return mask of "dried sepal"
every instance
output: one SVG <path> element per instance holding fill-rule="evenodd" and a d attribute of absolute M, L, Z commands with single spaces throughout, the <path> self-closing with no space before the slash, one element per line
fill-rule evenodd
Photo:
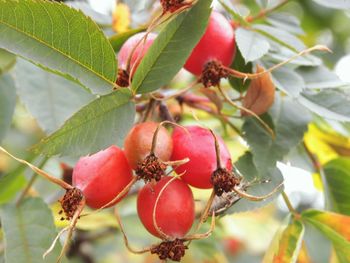
<path fill-rule="evenodd" d="M 275 97 L 275 87 L 271 78 L 271 73 L 266 73 L 251 81 L 251 83 L 243 100 L 243 107 L 248 109 L 255 113 L 255 114 L 260 115 L 268 111 L 268 110 L 272 105 L 274 101 Z M 257 64 L 257 69 L 256 73 L 258 74 L 264 72 L 264 68 L 258 65 Z M 251 115 L 249 112 L 242 110 L 242 115 L 244 116 Z"/>

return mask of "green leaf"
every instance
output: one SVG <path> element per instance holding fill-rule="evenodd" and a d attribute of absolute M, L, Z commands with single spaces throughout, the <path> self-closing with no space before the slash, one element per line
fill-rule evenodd
<path fill-rule="evenodd" d="M 237 48 L 235 57 L 230 67 L 234 69 L 242 72 L 251 73 L 252 71 L 253 66 L 251 62 L 247 63 L 245 63 L 245 61 L 239 49 L 238 50 Z M 239 92 L 243 92 L 247 90 L 249 86 L 251 81 L 237 78 L 230 76 L 229 77 L 229 81 L 232 87 Z"/>
<path fill-rule="evenodd" d="M 275 167 L 277 161 L 282 159 L 294 147 L 299 144 L 302 139 L 304 134 L 307 130 L 307 126 L 311 119 L 310 116 L 306 110 L 292 100 L 286 97 L 281 98 L 276 97 L 275 103 L 269 112 L 272 118 L 275 134 L 274 140 L 259 123 L 254 117 L 248 117 L 243 126 L 243 130 L 247 141 L 253 154 L 254 162 L 259 171 L 263 171 L 271 167 Z"/>
<path fill-rule="evenodd" d="M 350 262 L 350 230 L 349 232 L 350 217 L 334 213 L 315 210 L 308 210 L 302 213 L 302 219 L 309 223 L 320 231 L 320 232 L 331 240 L 335 249 L 339 259 L 341 259 L 340 263 Z"/>
<path fill-rule="evenodd" d="M 308 89 L 321 89 L 336 88 L 341 87 L 346 85 L 347 84 L 342 81 L 341 81 L 337 75 L 324 66 L 320 65 L 322 66 L 314 67 L 300 67 L 296 69 L 296 72 L 300 75 L 301 75 L 305 82 L 307 90 Z"/>
<path fill-rule="evenodd" d="M 60 252 L 60 246 L 58 243 L 53 251 L 47 256 L 46 260 L 42 259 L 43 254 L 50 246 L 57 233 L 53 221 L 53 217 L 51 211 L 45 203 L 40 198 L 30 198 L 24 200 L 20 207 L 16 207 L 15 205 L 8 205 L 2 209 L 0 214 L 5 240 L 5 262 L 28 263 L 55 262 Z"/>
<path fill-rule="evenodd" d="M 259 33 L 266 37 L 271 41 L 272 41 L 293 51 L 297 53 L 301 51 L 306 48 L 306 47 L 302 41 L 298 38 L 292 34 L 282 29 L 260 24 L 254 26 L 254 30 Z"/>
<path fill-rule="evenodd" d="M 272 72 L 272 78 L 277 88 L 281 90 L 290 96 L 294 98 L 298 97 L 299 95 L 303 90 L 305 86 L 305 84 L 303 78 L 301 77 L 291 69 L 286 68 L 282 68 L 276 70 Z"/>
<path fill-rule="evenodd" d="M 299 19 L 289 13 L 283 12 L 273 12 L 275 13 L 270 13 L 266 19 L 267 22 L 272 25 L 283 30 L 285 30 L 291 33 L 300 35 L 304 34 L 304 32 L 301 27 Z"/>
<path fill-rule="evenodd" d="M 270 168 L 266 171 L 262 171 L 258 170 L 253 162 L 253 156 L 250 152 L 246 152 L 235 164 L 235 166 L 239 172 L 243 177 L 245 182 L 254 182 L 247 190 L 248 193 L 253 195 L 260 196 L 268 194 L 270 192 L 282 182 L 283 182 L 283 177 L 280 171 L 276 167 Z M 279 194 L 279 192 L 271 197 L 263 201 L 255 202 L 257 201 L 250 201 L 246 199 L 241 199 L 234 204 L 227 212 L 228 213 L 244 212 L 262 207 L 270 203 L 276 199 Z"/>
<path fill-rule="evenodd" d="M 67 80 L 60 76 L 48 72 L 24 60 L 20 59 L 16 65 L 16 72 L 17 91 L 20 98 L 30 112 L 36 119 L 41 127 L 46 133 L 50 133 L 59 128 L 64 122 L 67 119 L 83 106 L 87 104 L 96 97 L 73 82 Z"/>
<path fill-rule="evenodd" d="M 350 158 L 339 158 L 334 160 L 333 160 L 324 165 L 324 178 L 326 182 L 327 197 L 328 201 L 327 204 L 329 204 L 332 211 L 346 215 L 350 215 Z"/>
<path fill-rule="evenodd" d="M 312 0 L 315 2 L 319 4 L 330 8 L 341 9 L 350 9 L 350 0 L 334 0 L 330 1 L 326 0 Z"/>
<path fill-rule="evenodd" d="M 251 62 L 249 61 L 254 61 L 262 57 L 269 51 L 270 45 L 268 41 L 263 37 L 257 33 L 253 31 L 244 29 L 244 28 L 239 27 L 236 31 L 236 42 L 239 49 L 246 63 Z"/>
<path fill-rule="evenodd" d="M 59 154 L 60 155 L 80 156 L 94 153 L 98 151 L 106 148 L 113 144 L 123 146 L 124 138 L 134 122 L 135 110 L 134 103 L 130 101 L 131 97 L 130 91 L 126 89 L 122 89 L 100 97 L 84 107 L 67 120 L 62 127 L 44 139 L 33 148 L 34 152 L 44 154 L 48 156 Z"/>
<path fill-rule="evenodd" d="M 301 221 L 295 220 L 290 220 L 288 216 L 287 220 L 290 221 L 282 226 L 275 235 L 270 246 L 267 251 L 263 260 L 263 263 L 296 263 L 302 244 L 303 237 L 304 233 L 304 226 Z"/>
<path fill-rule="evenodd" d="M 317 114 L 322 117 L 329 119 L 340 121 L 349 122 L 350 120 L 350 96 L 341 90 L 336 89 L 328 90 L 330 89 L 317 92 L 309 91 L 304 91 L 298 99 L 297 99 L 300 103 L 311 111 Z"/>
<path fill-rule="evenodd" d="M 13 54 L 3 49 L 0 49 L 0 74 L 2 74 L 5 72 L 6 72 L 11 69 L 14 64 L 15 64 L 16 60 L 16 56 Z"/>
<path fill-rule="evenodd" d="M 0 75 L 0 143 L 5 136 L 11 124 L 14 111 L 16 104 L 16 91 L 13 79 L 10 75 Z"/>
<path fill-rule="evenodd" d="M 249 24 L 239 13 L 234 10 L 234 7 L 232 7 L 232 4 L 228 2 L 228 3 L 223 2 L 225 1 L 219 0 L 220 3 L 227 12 L 232 16 L 235 21 L 235 22 L 239 22 L 239 24 L 245 26 L 249 26 Z"/>
<path fill-rule="evenodd" d="M 147 28 L 139 27 L 141 28 L 132 29 L 128 31 L 121 33 L 116 34 L 110 37 L 109 40 L 115 52 L 118 52 L 121 48 L 124 43 L 132 36 L 140 32 L 146 31 L 144 30 Z"/>
<path fill-rule="evenodd" d="M 112 90 L 116 77 L 117 66 L 114 52 L 110 44 L 102 32 L 94 22 L 80 11 L 71 8 L 63 4 L 49 1 L 37 0 L 25 0 L 21 1 L 3 0 L 0 6 L 0 33 L 2 37 L 0 39 L 0 47 L 19 55 L 32 62 L 41 65 L 67 77 L 75 79 L 96 93 L 106 93 Z"/>
<path fill-rule="evenodd" d="M 201 0 L 189 10 L 182 13 L 169 22 L 155 40 L 142 60 L 135 73 L 132 83 L 132 89 L 138 93 L 145 93 L 153 91 L 170 82 L 176 73 L 182 68 L 193 49 L 196 45 L 205 31 L 211 11 L 211 0 Z"/>
<path fill-rule="evenodd" d="M 8 202 L 14 198 L 18 191 L 19 191 L 25 187 L 27 181 L 24 175 L 24 171 L 28 167 L 23 164 L 21 164 L 18 166 L 12 171 L 8 173 L 1 176 L 0 177 L 0 205 Z M 32 162 L 36 156 L 32 154 L 25 158 L 28 162 Z"/>

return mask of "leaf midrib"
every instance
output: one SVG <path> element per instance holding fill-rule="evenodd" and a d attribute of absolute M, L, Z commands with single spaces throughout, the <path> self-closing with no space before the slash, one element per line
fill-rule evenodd
<path fill-rule="evenodd" d="M 0 24 L 1 23 L 9 28 L 37 41 L 43 45 L 59 53 L 63 56 L 76 63 L 87 70 L 88 71 L 94 74 L 103 80 L 114 86 L 114 82 L 113 82 L 110 80 L 109 80 L 99 73 L 88 67 L 77 60 L 73 57 L 56 48 L 53 46 L 49 45 L 49 43 L 45 42 L 30 34 L 22 30 L 20 30 L 12 25 L 3 21 L 4 20 L 0 20 Z"/>

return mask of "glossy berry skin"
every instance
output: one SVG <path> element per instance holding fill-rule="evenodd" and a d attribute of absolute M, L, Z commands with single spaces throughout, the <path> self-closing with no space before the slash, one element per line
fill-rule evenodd
<path fill-rule="evenodd" d="M 82 191 L 85 197 L 87 205 L 96 209 L 101 207 L 109 202 L 119 194 L 129 183 L 132 179 L 132 171 L 122 150 L 115 146 L 110 146 L 110 147 L 102 151 L 96 153 L 90 156 L 82 157 L 76 164 L 73 170 L 73 186 L 76 187 Z M 116 203 L 120 201 L 120 198 Z"/>
<path fill-rule="evenodd" d="M 210 131 L 198 126 L 186 126 L 187 132 L 183 129 L 175 128 L 172 136 L 174 145 L 171 160 L 177 160 L 187 158 L 191 160 L 175 169 L 176 173 L 179 174 L 186 172 L 181 178 L 187 183 L 194 187 L 202 189 L 208 189 L 213 187 L 210 181 L 212 173 L 217 169 L 217 165 L 215 147 L 215 141 Z M 223 166 L 230 171 L 232 167 L 230 154 L 221 137 L 217 136 L 219 142 L 221 162 Z"/>
<path fill-rule="evenodd" d="M 235 43 L 235 34 L 233 29 L 229 21 L 221 14 L 215 11 L 213 11 L 209 19 L 209 22 L 206 30 L 199 42 L 193 50 L 184 67 L 188 71 L 195 75 L 200 75 L 206 63 L 212 60 L 216 60 L 221 62 L 225 66 L 230 66 L 233 60 L 235 53 L 236 44 Z"/>
<path fill-rule="evenodd" d="M 159 200 L 156 211 L 156 221 L 159 228 L 167 235 L 173 238 L 183 238 L 193 225 L 195 214 L 195 206 L 192 192 L 188 185 L 179 179 L 175 179 L 174 181 L 170 182 L 163 192 Z M 157 197 L 164 186 L 173 177 L 163 177 L 160 181 L 155 184 L 149 183 L 144 186 L 139 192 L 137 200 L 137 210 L 139 218 L 147 230 L 153 235 L 157 237 L 161 237 L 153 224 L 153 211 Z"/>
<path fill-rule="evenodd" d="M 136 169 L 138 163 L 143 161 L 150 153 L 152 145 L 153 136 L 159 124 L 155 122 L 146 122 L 135 125 L 128 134 L 125 140 L 124 146 L 125 152 L 126 157 L 130 165 L 134 169 Z M 159 158 L 163 161 L 169 161 L 172 151 L 173 144 L 171 136 L 165 128 L 161 127 L 158 133 L 156 146 L 155 149 L 155 156 Z"/>
<path fill-rule="evenodd" d="M 130 54 L 132 53 L 134 48 L 145 35 L 146 33 L 142 32 L 142 33 L 135 34 L 135 35 L 131 37 L 124 43 L 119 52 L 118 56 L 118 60 L 119 66 L 122 69 L 126 69 L 127 71 L 127 65 Z M 146 53 L 156 37 L 157 37 L 157 34 L 151 33 L 149 33 L 145 42 L 142 39 L 142 41 L 135 49 L 130 61 L 130 69 L 134 68 L 132 69 L 134 73 L 141 60 Z"/>

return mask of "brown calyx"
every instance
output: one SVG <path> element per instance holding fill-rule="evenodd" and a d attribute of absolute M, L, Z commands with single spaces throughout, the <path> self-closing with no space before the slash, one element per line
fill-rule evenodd
<path fill-rule="evenodd" d="M 179 262 L 184 255 L 185 255 L 185 250 L 189 248 L 184 244 L 184 240 L 176 239 L 172 241 L 164 241 L 158 245 L 152 248 L 151 251 L 152 254 L 156 254 L 158 255 L 160 260 L 165 260 L 170 259 L 170 260 Z"/>
<path fill-rule="evenodd" d="M 61 220 L 68 220 L 72 219 L 75 213 L 79 207 L 84 197 L 83 192 L 77 188 L 71 188 L 73 189 L 68 189 L 63 197 L 59 201 L 62 207 L 62 210 L 58 213 L 60 214 L 64 213 L 66 217 L 62 217 Z"/>
<path fill-rule="evenodd" d="M 117 85 L 121 87 L 128 87 L 129 85 L 129 74 L 127 70 L 122 69 L 118 69 L 118 74 L 116 82 Z"/>
<path fill-rule="evenodd" d="M 160 0 L 163 10 L 164 13 L 168 12 L 172 13 L 179 9 L 180 8 L 187 5 L 187 4 L 183 3 L 186 1 L 184 0 Z"/>
<path fill-rule="evenodd" d="M 236 177 L 230 172 L 227 169 L 223 168 L 217 168 L 219 169 L 215 170 L 211 177 L 211 182 L 213 185 L 216 196 L 221 196 L 225 191 L 225 193 L 232 192 L 235 186 L 236 186 L 240 183 L 240 179 Z"/>
<path fill-rule="evenodd" d="M 206 63 L 202 72 L 202 74 L 200 78 L 200 82 L 207 88 L 213 86 L 218 86 L 220 83 L 221 78 L 226 78 L 230 75 L 229 74 L 228 70 L 223 66 L 221 62 L 216 60 L 213 60 Z"/>
<path fill-rule="evenodd" d="M 155 181 L 159 181 L 164 174 L 165 176 L 165 171 L 167 167 L 167 165 L 166 165 L 160 161 L 160 159 L 153 154 L 149 154 L 143 161 L 137 165 L 137 167 L 135 171 L 138 177 L 138 179 L 143 179 L 146 183 L 155 180 Z"/>

